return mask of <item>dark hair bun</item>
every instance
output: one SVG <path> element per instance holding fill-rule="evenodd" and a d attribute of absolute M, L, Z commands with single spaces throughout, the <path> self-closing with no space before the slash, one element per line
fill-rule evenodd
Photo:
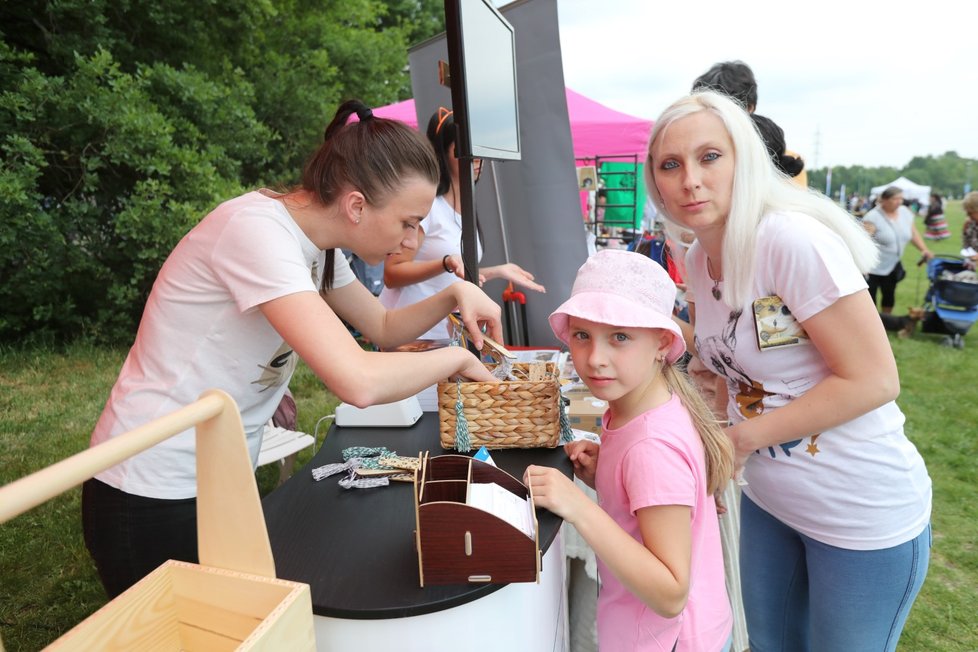
<path fill-rule="evenodd" d="M 778 159 L 776 163 L 777 167 L 790 177 L 796 177 L 804 170 L 804 162 L 802 158 L 788 154 L 782 154 Z"/>

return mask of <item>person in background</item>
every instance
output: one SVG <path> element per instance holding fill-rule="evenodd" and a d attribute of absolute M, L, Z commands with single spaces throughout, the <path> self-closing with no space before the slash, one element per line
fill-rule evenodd
<path fill-rule="evenodd" d="M 962 203 L 962 208 L 965 213 L 967 218 L 964 223 L 962 233 L 962 249 L 971 249 L 973 252 L 970 257 L 970 263 L 973 268 L 978 259 L 978 191 L 972 191 L 967 194 Z"/>
<path fill-rule="evenodd" d="M 895 287 L 906 275 L 901 259 L 907 244 L 911 243 L 920 250 L 925 260 L 930 260 L 933 256 L 914 225 L 914 213 L 903 204 L 903 192 L 898 186 L 890 186 L 881 193 L 879 204 L 863 216 L 862 223 L 878 245 L 879 257 L 877 264 L 869 271 L 867 279 L 870 295 L 875 303 L 880 293 L 880 311 L 887 314 L 892 313 L 895 302 Z"/>
<path fill-rule="evenodd" d="M 711 90 L 725 94 L 737 101 L 748 113 L 753 114 L 756 110 L 758 99 L 758 86 L 752 69 L 742 61 L 737 60 L 716 63 L 707 71 L 698 77 L 694 82 L 691 90 L 695 92 L 699 90 Z M 789 174 L 800 187 L 807 187 L 807 175 L 802 163 L 802 168 L 796 175 Z M 784 149 L 784 154 L 800 161 L 802 160 L 796 153 Z"/>
<path fill-rule="evenodd" d="M 459 160 L 456 156 L 456 131 L 452 111 L 441 108 L 432 115 L 427 128 L 427 137 L 434 149 L 438 164 L 437 196 L 429 211 L 419 225 L 417 248 L 406 248 L 387 257 L 384 272 L 384 288 L 380 295 L 380 302 L 388 308 L 404 307 L 422 300 L 465 278 L 465 272 L 461 254 L 462 223 L 461 218 L 461 197 L 459 189 Z M 534 281 L 533 275 L 514 263 L 507 263 L 476 270 L 480 283 L 497 278 L 501 278 L 531 290 L 545 293 L 545 288 Z M 425 339 L 443 339 L 451 336 L 447 319 L 433 326 L 420 336 Z M 474 179 L 478 179 L 482 163 L 480 159 L 475 159 L 473 166 Z M 482 258 L 482 238 L 479 234 L 477 260 Z"/>
<path fill-rule="evenodd" d="M 413 340 L 458 306 L 475 345 L 481 346 L 483 325 L 493 338 L 501 335 L 500 308 L 472 283 L 457 283 L 415 305 L 388 312 L 354 277 L 340 248 L 350 249 L 370 265 L 417 243 L 418 225 L 430 209 L 438 179 L 438 165 L 425 139 L 402 123 L 377 118 L 358 100 L 341 104 L 319 147 L 306 164 L 300 186 L 284 194 L 261 189 L 224 202 L 207 215 L 178 243 L 163 265 L 149 295 L 136 338 L 90 439 L 93 447 L 195 401 L 206 389 L 219 388 L 230 394 L 239 408 L 253 464 L 257 460 L 263 427 L 278 407 L 300 356 L 340 400 L 359 406 L 396 401 L 453 375 L 491 383 L 494 379 L 476 357 L 460 346 L 422 353 L 375 353 L 362 350 L 343 324 L 345 319 L 376 342 L 394 345 Z M 168 559 L 197 562 L 195 434 L 191 428 L 99 474 L 83 485 L 82 512 L 85 541 L 109 598 L 116 596 Z M 359 123 L 346 124 L 352 113 L 359 115 Z"/>
<path fill-rule="evenodd" d="M 783 130 L 774 121 L 767 117 L 756 113 L 751 113 L 751 118 L 760 135 L 777 170 L 791 178 L 797 177 L 804 169 L 804 161 L 800 158 L 791 154 L 786 151 Z"/>
<path fill-rule="evenodd" d="M 708 70 L 694 80 L 692 87 L 693 92 L 700 90 L 711 90 L 725 94 L 735 100 L 749 113 L 753 113 L 756 109 L 758 98 L 758 86 L 752 69 L 742 61 L 737 60 L 716 63 Z"/>
<path fill-rule="evenodd" d="M 939 193 L 932 192 L 930 198 L 925 217 L 925 229 L 924 238 L 934 240 L 940 240 L 948 238 L 951 234 L 946 220 L 944 214 L 944 207 L 943 200 Z"/>
<path fill-rule="evenodd" d="M 688 294 L 698 355 L 708 369 L 726 378 L 728 433 L 743 480 L 740 563 L 751 650 L 895 650 L 909 611 L 927 573 L 930 547 L 931 482 L 921 455 L 903 433 L 904 416 L 895 402 L 900 383 L 892 350 L 862 278 L 880 255 L 868 235 L 846 211 L 826 197 L 800 188 L 778 173 L 748 114 L 730 98 L 714 92 L 699 92 L 676 101 L 655 121 L 646 168 L 646 184 L 663 217 L 695 232 L 697 238 L 686 257 Z"/>
<path fill-rule="evenodd" d="M 632 252 L 605 249 L 590 257 L 579 270 L 570 297 L 548 318 L 555 335 L 568 346 L 578 374 L 596 398 L 609 402 L 603 420 L 600 463 L 594 462 L 592 441 L 576 441 L 565 446 L 578 478 L 598 492 L 600 507 L 556 468 L 528 466 L 523 480 L 532 488 L 535 506 L 549 509 L 573 525 L 596 553 L 601 583 L 597 616 L 599 649 L 612 651 L 665 650 L 712 652 L 730 649 L 731 615 L 725 588 L 714 493 L 732 474 L 731 445 L 694 389 L 675 367 L 686 347 L 672 316 L 676 288 L 662 267 L 646 256 Z"/>
<path fill-rule="evenodd" d="M 605 216 L 608 199 L 608 192 L 606 188 L 599 188 L 595 193 L 595 222 L 603 223 Z"/>

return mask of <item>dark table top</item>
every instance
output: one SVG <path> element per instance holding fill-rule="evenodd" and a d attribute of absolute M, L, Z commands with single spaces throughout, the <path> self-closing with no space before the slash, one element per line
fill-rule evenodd
<path fill-rule="evenodd" d="M 337 484 L 343 473 L 315 482 L 310 470 L 324 464 L 342 462 L 342 450 L 351 446 L 386 447 L 400 455 L 415 456 L 426 449 L 433 456 L 452 452 L 440 448 L 437 413 L 428 412 L 411 428 L 369 428 L 331 427 L 324 443 L 310 462 L 262 501 L 278 578 L 309 583 L 315 615 L 352 619 L 380 619 L 413 616 L 439 611 L 470 602 L 500 589 L 504 585 L 468 584 L 419 587 L 418 557 L 414 545 L 415 515 L 411 483 L 393 482 L 387 487 L 345 490 Z M 555 466 L 572 477 L 572 465 L 560 446 L 555 449 L 519 449 L 491 451 L 492 458 L 498 466 L 521 481 L 525 468 L 531 464 Z M 541 550 L 545 553 L 557 535 L 562 520 L 547 510 L 537 509 Z"/>

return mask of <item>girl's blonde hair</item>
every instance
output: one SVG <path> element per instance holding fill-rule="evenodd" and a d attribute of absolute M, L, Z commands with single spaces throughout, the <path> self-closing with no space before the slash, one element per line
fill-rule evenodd
<path fill-rule="evenodd" d="M 714 494 L 723 489 L 732 477 L 734 464 L 732 444 L 702 397 L 684 372 L 679 370 L 674 364 L 663 363 L 662 373 L 670 390 L 677 395 L 689 414 L 694 426 L 699 434 L 703 444 L 706 467 L 707 488 L 708 494 Z"/>

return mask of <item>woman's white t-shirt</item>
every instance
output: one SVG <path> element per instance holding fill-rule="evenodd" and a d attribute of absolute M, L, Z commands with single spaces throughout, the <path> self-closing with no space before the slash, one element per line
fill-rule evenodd
<path fill-rule="evenodd" d="M 797 213 L 771 213 L 764 218 L 758 229 L 754 283 L 751 301 L 735 312 L 712 296 L 713 281 L 708 277 L 705 252 L 695 243 L 687 256 L 688 282 L 696 309 L 695 342 L 702 363 L 728 381 L 728 416 L 734 424 L 786 405 L 803 395 L 831 372 L 824 360 L 799 325 L 845 296 L 865 290 L 866 284 L 841 237 L 813 219 Z M 929 522 L 931 506 L 931 482 L 921 455 L 903 433 L 904 415 L 893 401 L 854 419 L 818 434 L 756 451 L 746 462 L 744 491 L 752 501 L 792 528 L 823 543 L 854 550 L 883 549 L 915 538 Z M 762 335 L 775 342 L 797 339 L 798 343 L 761 348 Z M 781 298 L 781 304 L 754 300 L 773 296 Z"/>
<path fill-rule="evenodd" d="M 424 240 L 413 260 L 417 261 L 442 260 L 445 255 L 461 255 L 462 218 L 447 201 L 444 196 L 438 196 L 434 201 L 431 211 L 419 224 L 424 231 Z M 419 302 L 462 280 L 454 274 L 445 272 L 423 281 L 397 288 L 384 288 L 379 297 L 382 304 L 389 309 L 399 308 Z M 442 339 L 450 337 L 448 320 L 444 319 L 436 324 L 418 339 Z M 476 258 L 481 261 L 482 251 L 480 242 Z"/>
<path fill-rule="evenodd" d="M 257 459 L 263 427 L 281 401 L 298 357 L 259 311 L 259 304 L 296 292 L 318 292 L 325 254 L 310 241 L 271 191 L 254 191 L 221 204 L 192 229 L 171 252 L 154 283 L 134 342 L 90 440 L 93 446 L 191 403 L 204 391 L 213 387 L 226 391 L 238 404 L 253 464 Z M 195 432 L 191 428 L 95 476 L 101 481 L 127 493 L 153 498 L 180 499 L 196 496 Z M 356 280 L 343 254 L 335 250 L 333 287 L 342 287 Z"/>

